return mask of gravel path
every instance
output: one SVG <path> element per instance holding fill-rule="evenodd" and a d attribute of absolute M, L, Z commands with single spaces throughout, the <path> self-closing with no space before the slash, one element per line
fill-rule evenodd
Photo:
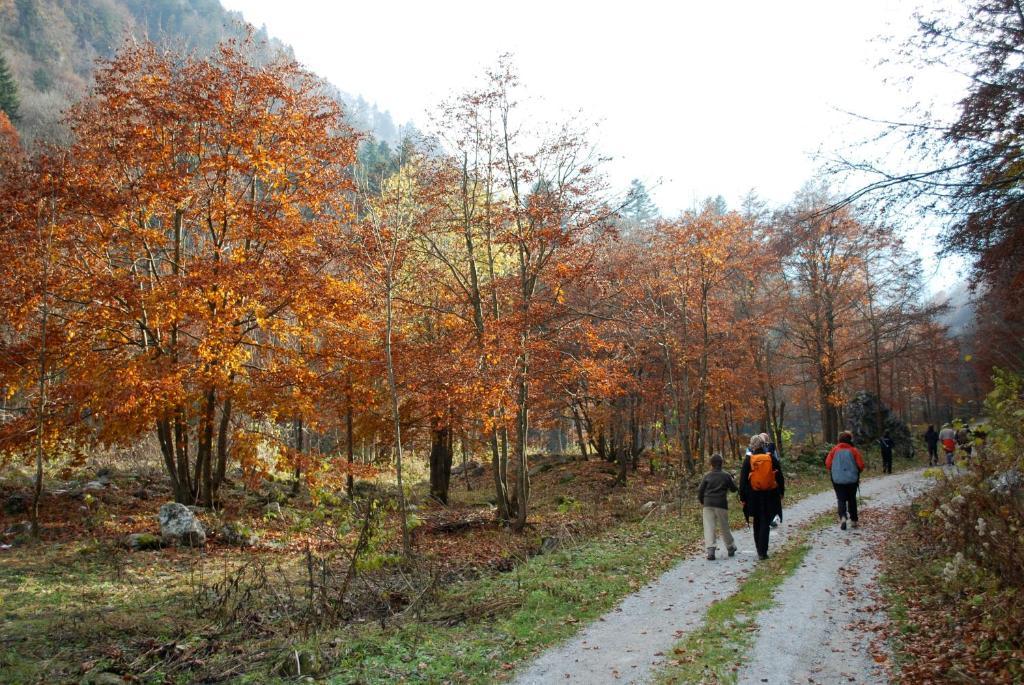
<path fill-rule="evenodd" d="M 739 551 L 735 558 L 709 562 L 701 554 L 684 560 L 642 589 L 624 599 L 619 606 L 584 629 L 573 639 L 545 652 L 519 672 L 515 682 L 520 685 L 551 683 L 645 683 L 671 648 L 684 634 L 701 625 L 708 606 L 715 600 L 733 593 L 754 565 L 756 557 L 750 530 L 740 530 L 736 536 Z M 770 551 L 788 537 L 788 533 L 821 513 L 834 508 L 834 494 L 830 491 L 808 497 L 785 509 L 785 523 L 772 533 Z M 864 509 L 897 501 L 906 487 L 920 481 L 921 471 L 915 471 L 865 480 L 861 487 L 862 497 L 871 498 Z"/>
<path fill-rule="evenodd" d="M 775 592 L 776 605 L 758 616 L 758 638 L 738 679 L 740 684 L 827 683 L 888 683 L 886 672 L 872 657 L 869 650 L 873 635 L 864 623 L 881 619 L 872 612 L 872 593 L 879 565 L 872 552 L 883 542 L 884 521 L 894 506 L 906 500 L 908 496 L 901 490 L 888 490 L 873 493 L 862 517 L 862 527 L 844 532 L 835 525 L 812 533 L 809 539 L 812 546 L 803 563 Z"/>

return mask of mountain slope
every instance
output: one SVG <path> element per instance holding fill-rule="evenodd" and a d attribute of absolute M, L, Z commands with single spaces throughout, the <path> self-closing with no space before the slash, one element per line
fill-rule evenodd
<path fill-rule="evenodd" d="M 20 99 L 18 129 L 25 140 L 59 140 L 66 134 L 60 123 L 62 111 L 88 91 L 97 59 L 110 58 L 124 40 L 151 39 L 165 46 L 183 51 L 210 52 L 223 38 L 241 38 L 248 29 L 240 13 L 226 11 L 217 0 L 0 0 L 0 47 L 14 77 Z M 396 128 L 387 112 L 382 112 L 361 97 L 354 97 L 331 86 L 335 95 L 345 106 L 353 125 L 391 143 L 395 143 Z M 293 57 L 292 48 L 268 36 L 265 26 L 253 33 L 257 44 L 255 59 L 265 61 L 280 53 Z"/>

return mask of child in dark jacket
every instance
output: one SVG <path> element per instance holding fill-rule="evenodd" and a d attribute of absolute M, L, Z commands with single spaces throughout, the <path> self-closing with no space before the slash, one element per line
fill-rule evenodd
<path fill-rule="evenodd" d="M 708 560 L 715 560 L 716 527 L 720 530 L 729 556 L 734 556 L 737 550 L 729 526 L 727 496 L 729 492 L 736 492 L 738 488 L 731 474 L 722 470 L 723 459 L 720 454 L 713 454 L 710 459 L 712 470 L 705 475 L 698 488 L 698 498 L 703 507 L 703 522 L 705 543 Z"/>

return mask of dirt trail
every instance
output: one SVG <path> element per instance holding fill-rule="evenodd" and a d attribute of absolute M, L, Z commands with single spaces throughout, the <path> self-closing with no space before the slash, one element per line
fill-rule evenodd
<path fill-rule="evenodd" d="M 901 499 L 900 492 L 889 491 L 875 494 L 867 504 L 862 527 L 844 532 L 834 525 L 812 533 L 809 540 L 812 547 L 801 566 L 775 592 L 776 605 L 758 616 L 758 638 L 738 679 L 739 683 L 761 684 L 808 683 L 887 683 L 886 673 L 869 652 L 873 634 L 866 624 L 883 619 L 872 611 L 872 593 L 878 573 L 878 563 L 874 554 L 887 529 L 883 521 Z"/>
<path fill-rule="evenodd" d="M 573 639 L 544 653 L 520 670 L 515 682 L 520 685 L 548 683 L 645 683 L 676 642 L 686 633 L 701 625 L 708 606 L 715 600 L 733 593 L 754 565 L 756 556 L 750 530 L 740 530 L 736 537 L 739 551 L 735 558 L 709 562 L 699 555 L 684 560 L 650 584 L 623 600 L 619 606 L 587 627 Z M 864 480 L 861 488 L 862 497 L 869 498 L 864 510 L 880 506 L 890 506 L 905 497 L 905 488 L 921 482 L 921 471 Z M 785 523 L 772 533 L 771 549 L 787 539 L 790 533 L 819 514 L 834 508 L 834 494 L 828 491 L 807 498 L 785 509 Z M 779 632 L 766 623 L 761 632 L 766 636 L 772 632 L 777 643 Z M 769 682 L 791 682 L 787 674 L 779 681 L 774 674 Z M 818 581 L 828 576 L 829 571 L 822 567 Z M 766 675 L 758 675 L 753 682 L 762 682 Z"/>

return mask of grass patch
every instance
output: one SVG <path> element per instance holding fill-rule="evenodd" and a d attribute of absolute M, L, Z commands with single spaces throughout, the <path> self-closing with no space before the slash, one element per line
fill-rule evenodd
<path fill-rule="evenodd" d="M 757 634 L 757 614 L 775 605 L 774 592 L 801 564 L 810 548 L 806 541 L 809 533 L 831 524 L 834 518 L 830 512 L 817 517 L 804 527 L 798 536 L 766 561 L 760 562 L 735 593 L 711 605 L 706 614 L 704 624 L 675 645 L 665 667 L 655 675 L 656 682 L 664 684 L 687 683 L 734 683 L 746 653 L 754 642 Z"/>

